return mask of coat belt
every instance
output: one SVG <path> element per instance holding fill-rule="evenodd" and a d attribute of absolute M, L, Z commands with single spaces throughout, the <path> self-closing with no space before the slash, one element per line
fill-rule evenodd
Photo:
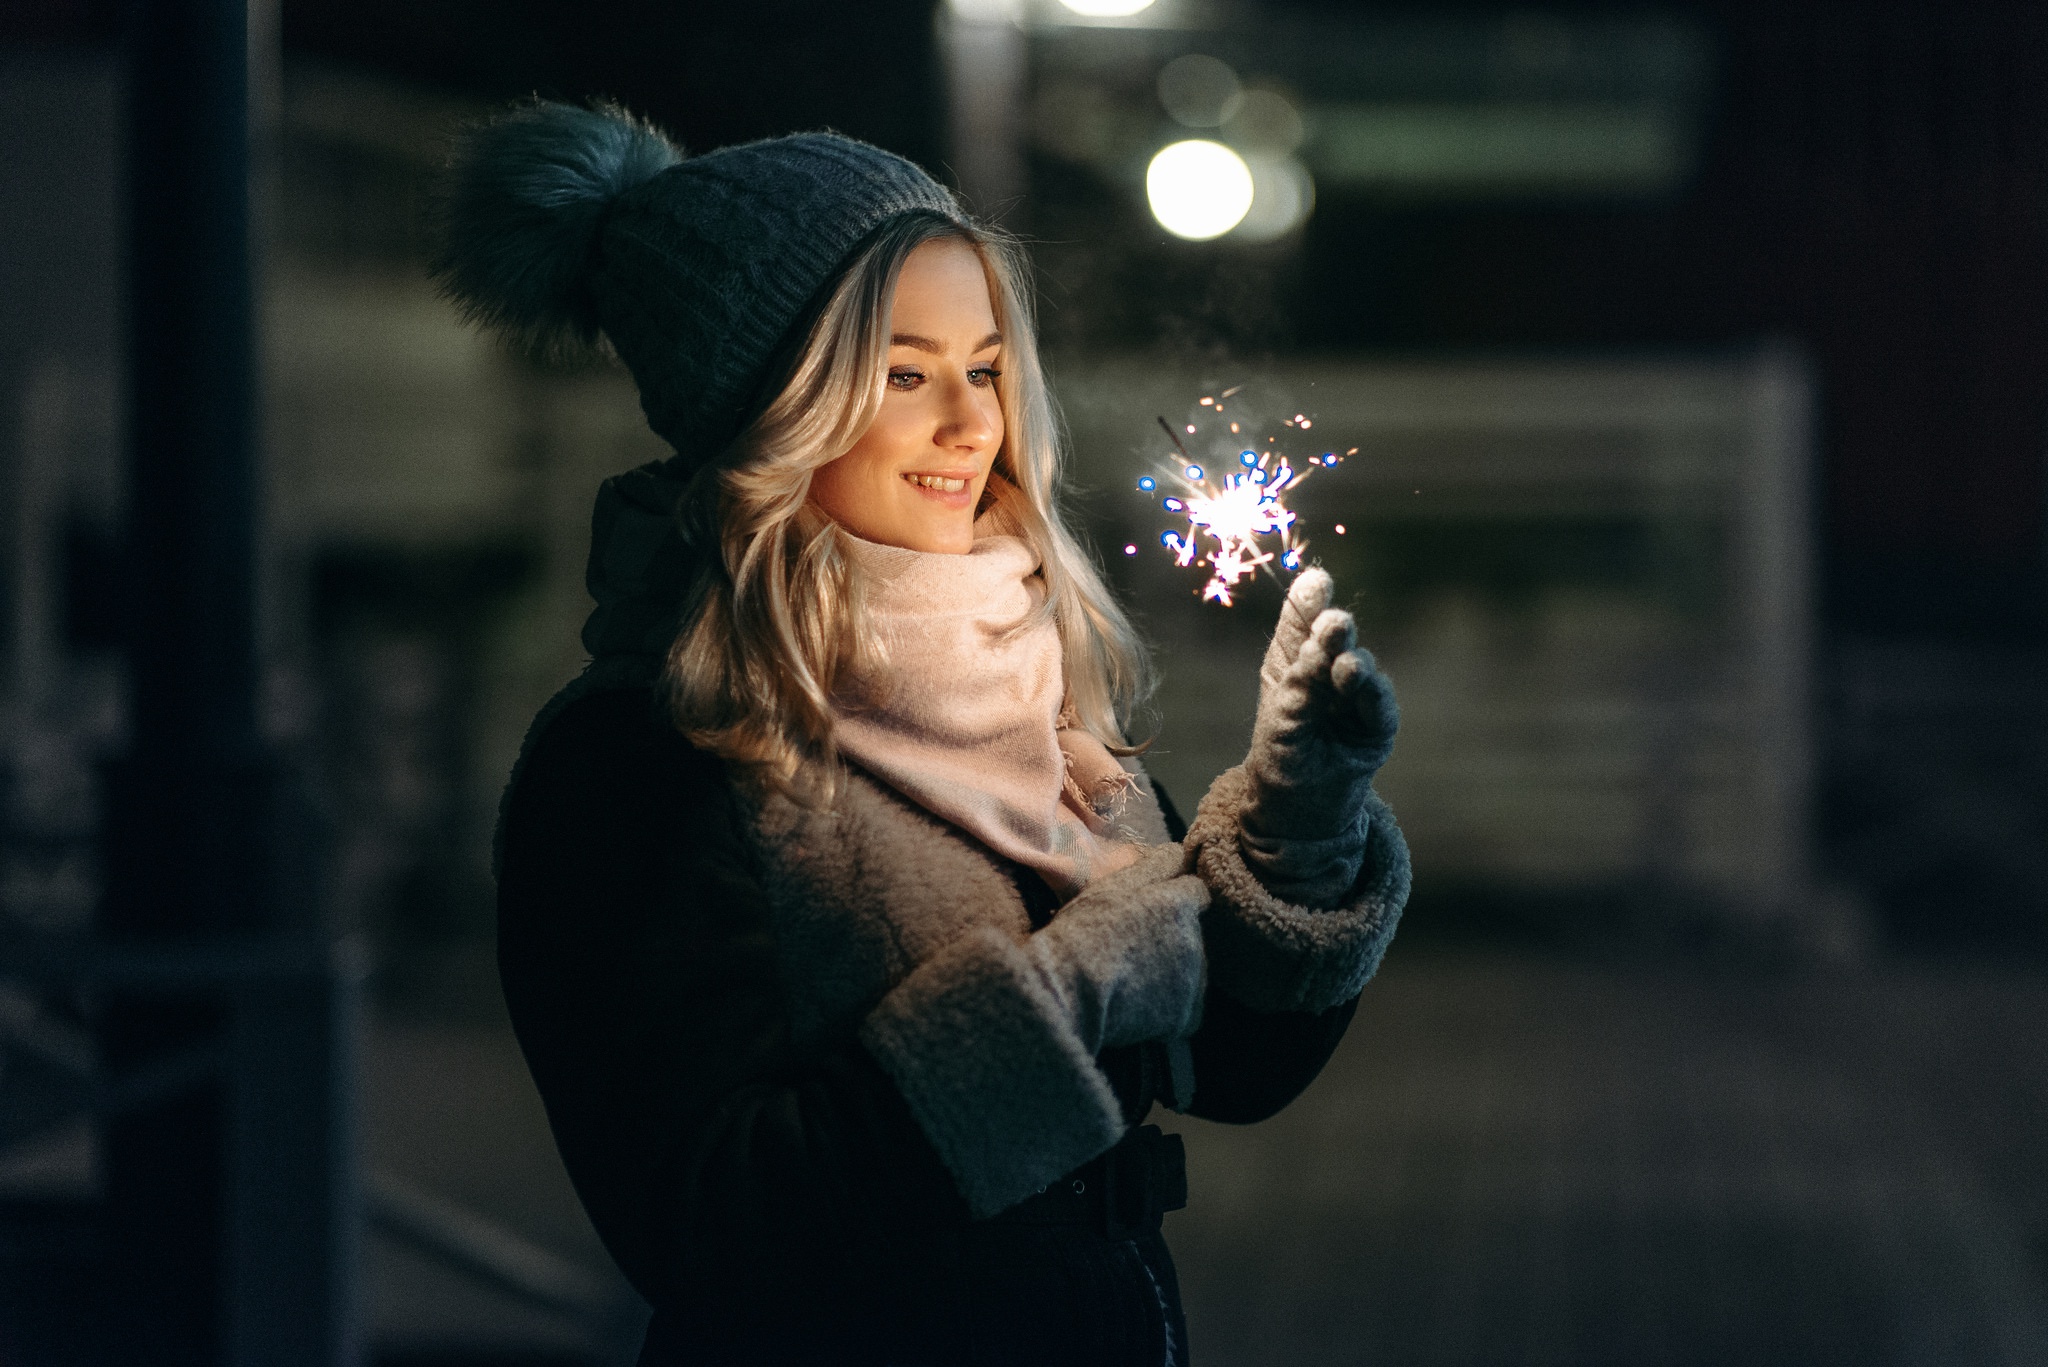
<path fill-rule="evenodd" d="M 1157 1125 L 1135 1126 L 1111 1149 L 993 1218 L 996 1223 L 1091 1226 L 1110 1240 L 1129 1240 L 1160 1229 L 1165 1212 L 1184 1208 L 1187 1202 L 1184 1144 L 1180 1135 L 1162 1132 Z"/>

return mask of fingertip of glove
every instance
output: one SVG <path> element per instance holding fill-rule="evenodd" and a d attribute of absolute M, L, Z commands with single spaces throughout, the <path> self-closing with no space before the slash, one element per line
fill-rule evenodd
<path fill-rule="evenodd" d="M 1346 651 L 1334 661 L 1331 671 L 1332 681 L 1340 692 L 1348 694 L 1377 672 L 1377 664 L 1374 656 L 1367 648 L 1356 647 Z"/>
<path fill-rule="evenodd" d="M 1287 594 L 1287 602 L 1305 618 L 1312 619 L 1328 605 L 1334 590 L 1334 584 L 1330 573 L 1319 566 L 1311 566 L 1296 577 Z"/>
<path fill-rule="evenodd" d="M 1323 611 L 1314 619 L 1296 656 L 1295 669 L 1318 673 L 1326 669 L 1333 659 L 1351 648 L 1356 638 L 1356 624 L 1352 614 L 1343 609 L 1330 608 Z"/>

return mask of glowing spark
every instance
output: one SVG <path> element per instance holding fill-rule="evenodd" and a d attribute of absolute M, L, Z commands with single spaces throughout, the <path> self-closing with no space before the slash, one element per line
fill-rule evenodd
<path fill-rule="evenodd" d="M 1199 565 L 1210 572 L 1200 592 L 1201 600 L 1231 606 L 1241 583 L 1261 571 L 1300 571 L 1307 544 L 1300 534 L 1298 515 L 1286 505 L 1286 498 L 1316 467 L 1333 468 L 1340 459 L 1329 451 L 1307 458 L 1307 468 L 1297 469 L 1280 449 L 1240 449 L 1231 468 L 1210 478 L 1182 440 L 1180 430 L 1161 417 L 1159 423 L 1181 460 L 1157 481 L 1146 475 L 1138 485 L 1148 492 L 1167 480 L 1180 486 L 1174 495 L 1161 497 L 1161 508 L 1186 520 L 1186 528 L 1165 531 L 1159 539 L 1180 567 Z M 1288 425 L 1299 426 L 1307 420 L 1298 414 Z"/>
<path fill-rule="evenodd" d="M 1134 556 L 1137 552 L 1137 548 L 1135 544 L 1127 544 L 1124 548 L 1124 553 L 1128 556 Z"/>
<path fill-rule="evenodd" d="M 1346 534 L 1345 524 L 1336 524 L 1334 529 L 1337 535 L 1342 535 Z"/>

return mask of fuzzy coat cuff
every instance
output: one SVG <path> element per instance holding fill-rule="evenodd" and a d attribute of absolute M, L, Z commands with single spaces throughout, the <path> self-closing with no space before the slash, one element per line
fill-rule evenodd
<path fill-rule="evenodd" d="M 998 928 L 981 926 L 917 967 L 876 1006 L 860 1027 L 860 1040 L 891 1077 L 954 1179 L 974 1218 L 986 1218 L 1019 1201 L 1114 1145 L 1125 1124 L 1115 1093 L 1067 1019 L 1067 1014 L 1021 948 Z"/>
<path fill-rule="evenodd" d="M 1249 784 L 1241 765 L 1219 776 L 1201 802 L 1185 842 L 1195 854 L 1195 868 L 1213 894 L 1204 922 L 1211 984 L 1256 1010 L 1319 1013 L 1356 995 L 1378 967 L 1410 891 L 1411 876 L 1408 849 L 1389 808 L 1375 795 L 1368 795 L 1365 855 L 1351 890 L 1331 909 L 1312 908 L 1285 901 L 1268 890 L 1246 864 L 1239 844 L 1240 816 L 1249 799 Z"/>

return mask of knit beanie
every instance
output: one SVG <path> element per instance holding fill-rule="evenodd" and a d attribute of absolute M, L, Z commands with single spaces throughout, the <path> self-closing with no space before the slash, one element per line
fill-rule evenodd
<path fill-rule="evenodd" d="M 724 449 L 765 402 L 769 367 L 863 239 L 897 215 L 920 211 L 961 219 L 950 193 L 909 160 L 834 133 L 806 133 L 748 143 L 688 158 L 657 130 L 617 110 L 533 100 L 469 131 L 457 140 L 442 197 L 435 274 L 466 316 L 544 352 L 605 336 L 634 377 L 649 425 L 676 450 L 685 475 Z"/>
<path fill-rule="evenodd" d="M 916 165 L 882 149 L 833 133 L 805 133 L 739 145 L 688 158 L 655 129 L 616 110 L 533 101 L 469 130 L 457 140 L 441 196 L 434 274 L 465 316 L 543 354 L 587 345 L 603 334 L 634 377 L 649 425 L 677 454 L 607 481 L 596 499 L 587 583 L 597 605 L 582 635 L 593 658 L 649 674 L 673 640 L 691 556 L 675 525 L 675 508 L 696 472 L 730 443 L 767 401 L 772 368 L 862 242 L 891 219 L 917 211 L 965 221 L 950 194 Z"/>

